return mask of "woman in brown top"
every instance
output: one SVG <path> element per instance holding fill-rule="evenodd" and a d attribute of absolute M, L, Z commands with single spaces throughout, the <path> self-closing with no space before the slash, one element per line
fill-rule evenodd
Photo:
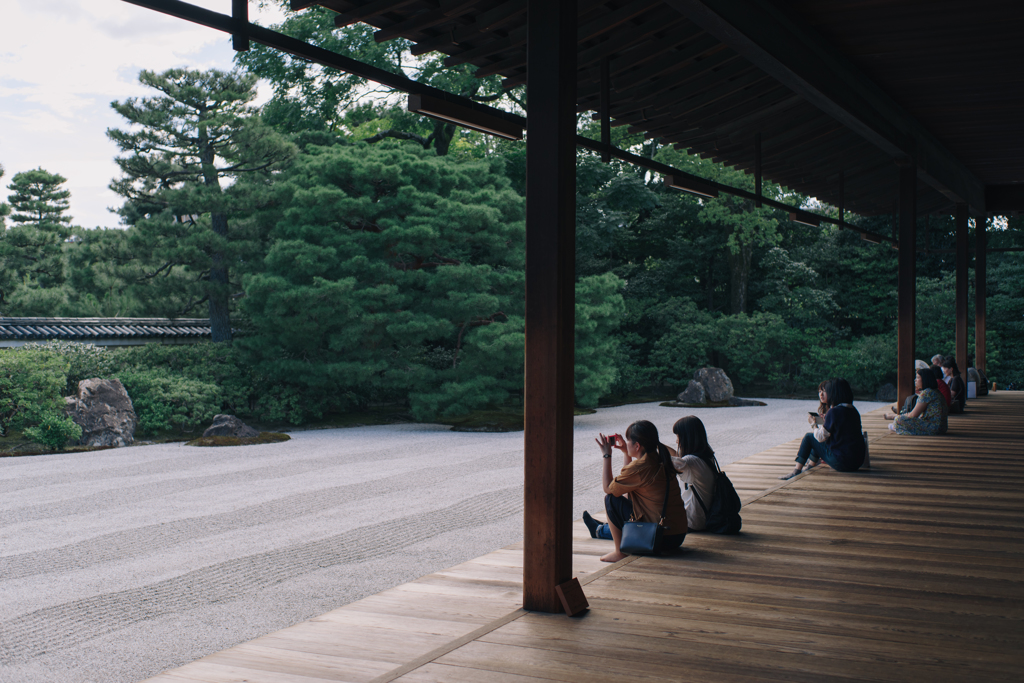
<path fill-rule="evenodd" d="M 600 559 L 606 562 L 616 562 L 627 556 L 620 550 L 622 527 L 626 521 L 660 522 L 665 508 L 664 530 L 660 552 L 672 551 L 682 544 L 687 531 L 686 514 L 668 448 L 660 443 L 656 427 L 650 421 L 638 421 L 628 427 L 623 437 L 599 435 L 598 441 L 604 460 L 602 480 L 606 495 L 605 505 L 615 549 Z M 613 447 L 622 451 L 624 456 L 623 466 L 618 476 L 612 477 L 611 452 Z M 665 506 L 666 478 L 668 482 L 668 502 Z"/>

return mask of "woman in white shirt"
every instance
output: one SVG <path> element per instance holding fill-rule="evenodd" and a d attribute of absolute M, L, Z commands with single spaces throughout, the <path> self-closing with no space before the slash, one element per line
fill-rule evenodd
<path fill-rule="evenodd" d="M 708 443 L 705 427 L 698 417 L 690 415 L 679 419 L 672 428 L 677 438 L 677 450 L 671 453 L 673 464 L 678 474 L 684 502 L 689 530 L 700 531 L 706 529 L 706 514 L 705 509 L 710 510 L 714 493 L 716 465 L 714 452 Z M 699 494 L 700 503 L 694 493 Z"/>

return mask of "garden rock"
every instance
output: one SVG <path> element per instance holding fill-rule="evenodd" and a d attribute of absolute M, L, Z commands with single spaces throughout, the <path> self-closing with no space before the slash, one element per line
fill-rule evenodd
<path fill-rule="evenodd" d="M 879 402 L 894 402 L 897 400 L 898 396 L 897 388 L 891 383 L 886 383 L 880 387 L 876 393 L 875 400 Z"/>
<path fill-rule="evenodd" d="M 729 400 L 734 394 L 734 388 L 730 379 L 722 369 L 711 367 L 705 367 L 696 372 L 694 378 L 702 384 L 706 392 L 708 400 L 712 402 L 724 402 Z"/>
<path fill-rule="evenodd" d="M 102 446 L 115 447 L 131 445 L 134 441 L 134 433 L 137 423 L 137 419 L 132 402 L 122 383 L 116 379 L 107 380 L 98 378 L 84 379 L 79 382 L 77 395 L 65 398 L 65 411 L 82 429 L 82 436 L 77 444 L 94 447 Z"/>
<path fill-rule="evenodd" d="M 214 416 L 213 421 L 210 427 L 204 431 L 203 437 L 220 436 L 228 436 L 242 438 L 250 438 L 259 436 L 259 431 L 245 424 L 238 418 L 232 415 L 219 414 Z"/>
<path fill-rule="evenodd" d="M 706 392 L 703 385 L 698 380 L 690 380 L 688 386 L 682 393 L 678 394 L 677 398 L 679 402 L 687 404 L 696 404 L 701 405 L 706 404 L 707 400 Z"/>

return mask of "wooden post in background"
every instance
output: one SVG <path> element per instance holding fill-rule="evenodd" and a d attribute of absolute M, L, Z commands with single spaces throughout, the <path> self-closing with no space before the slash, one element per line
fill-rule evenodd
<path fill-rule="evenodd" d="M 987 374 L 986 365 L 986 342 L 985 338 L 986 326 L 986 271 L 987 249 L 986 218 L 983 214 L 976 218 L 975 242 L 976 246 L 975 257 L 975 292 L 976 296 L 975 311 L 975 367 Z"/>
<path fill-rule="evenodd" d="M 899 166 L 898 222 L 899 241 L 898 264 L 898 380 L 897 385 L 899 406 L 914 392 L 915 364 L 916 263 L 916 194 L 917 174 L 916 164 L 912 161 Z"/>
<path fill-rule="evenodd" d="M 572 578 L 572 508 L 574 371 L 576 88 L 577 13 L 575 0 L 528 0 L 527 167 L 525 444 L 523 605 L 526 609 L 554 613 L 563 610 L 555 587 Z"/>
<path fill-rule="evenodd" d="M 957 203 L 955 211 L 956 247 L 956 328 L 955 332 L 956 346 L 956 364 L 966 378 L 968 348 L 968 273 L 969 251 L 968 228 L 968 206 L 964 203 Z"/>

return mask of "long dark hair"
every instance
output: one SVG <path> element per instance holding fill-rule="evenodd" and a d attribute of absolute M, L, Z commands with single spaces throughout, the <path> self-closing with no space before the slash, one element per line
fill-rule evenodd
<path fill-rule="evenodd" d="M 922 385 L 922 390 L 927 389 L 937 390 L 937 382 L 933 374 L 930 369 L 922 369 L 917 371 L 917 375 L 921 377 Z"/>
<path fill-rule="evenodd" d="M 826 391 L 828 398 L 831 407 L 842 404 L 853 404 L 854 399 L 852 388 L 848 381 L 842 378 L 836 378 L 830 380 L 828 389 Z"/>
<path fill-rule="evenodd" d="M 952 372 L 952 376 L 956 377 L 960 376 L 960 372 L 957 364 L 955 360 L 951 357 L 945 359 L 942 364 L 942 367 L 950 368 Z"/>
<path fill-rule="evenodd" d="M 626 429 L 625 436 L 630 440 L 640 445 L 646 453 L 652 454 L 657 453 L 663 465 L 670 470 L 673 469 L 670 453 L 665 445 L 660 443 L 658 432 L 654 424 L 646 420 L 641 420 L 633 423 Z"/>
<path fill-rule="evenodd" d="M 673 432 L 679 439 L 680 456 L 689 455 L 694 455 L 698 457 L 714 470 L 716 467 L 716 463 L 713 449 L 709 446 L 706 430 L 701 420 L 695 416 L 689 415 L 677 420 L 673 427 Z"/>

